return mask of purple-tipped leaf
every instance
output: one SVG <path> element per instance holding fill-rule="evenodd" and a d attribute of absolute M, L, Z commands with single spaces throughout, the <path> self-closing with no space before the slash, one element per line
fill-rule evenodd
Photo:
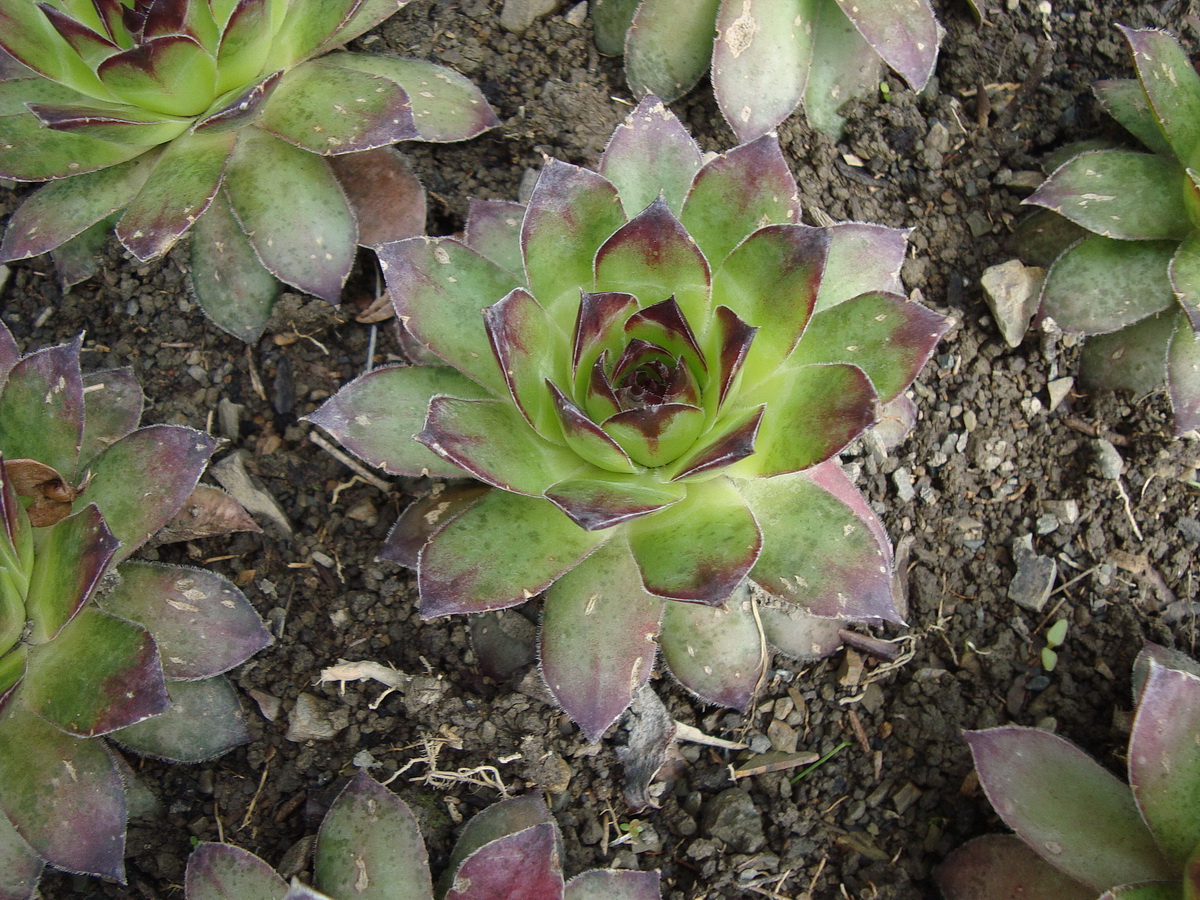
<path fill-rule="evenodd" d="M 684 499 L 686 491 L 682 485 L 649 481 L 642 477 L 612 473 L 592 473 L 586 476 L 570 478 L 549 487 L 544 495 L 581 527 L 591 531 L 605 529 L 659 511 Z"/>
<path fill-rule="evenodd" d="M 257 613 L 242 593 L 224 577 L 207 570 L 129 561 L 120 568 L 121 583 L 101 598 L 101 608 L 115 615 L 143 625 L 153 636 L 161 654 L 164 674 L 169 678 L 190 680 L 209 677 L 228 671 L 271 643 L 271 637 Z"/>
<path fill-rule="evenodd" d="M 324 0 L 326 2 L 289 4 L 282 22 L 271 44 L 265 67 L 274 68 L 286 68 L 310 56 L 333 34 L 347 22 L 362 0 Z"/>
<path fill-rule="evenodd" d="M 161 543 L 171 543 L 194 540 L 237 532 L 261 533 L 261 529 L 244 508 L 230 495 L 221 489 L 203 484 L 197 484 L 179 511 L 156 535 L 156 540 Z"/>
<path fill-rule="evenodd" d="M 114 534 L 122 543 L 114 559 L 118 562 L 126 558 L 173 518 L 192 492 L 216 445 L 212 436 L 184 426 L 155 425 L 140 429 L 126 436 L 96 457 L 88 466 L 92 479 L 85 494 L 76 503 L 77 509 L 94 502 L 103 514 Z"/>
<path fill-rule="evenodd" d="M 625 59 L 627 80 L 635 95 L 656 94 L 668 102 L 681 96 L 693 87 L 709 67 L 714 24 L 720 0 L 663 0 L 659 2 L 641 3 L 625 36 Z"/>
<path fill-rule="evenodd" d="M 1036 729 L 1011 726 L 966 733 L 982 786 L 999 816 L 1038 854 L 1071 877 L 1099 891 L 1115 885 L 1172 878 L 1172 871 L 1139 813 L 1129 788 L 1079 749 L 1058 736 Z"/>
<path fill-rule="evenodd" d="M 83 376 L 84 402 L 84 428 L 79 459 L 84 466 L 97 454 L 136 429 L 140 419 L 144 403 L 144 395 L 135 375 L 130 368 L 119 368 L 90 373 Z"/>
<path fill-rule="evenodd" d="M 193 38 L 178 34 L 153 38 L 109 57 L 97 67 L 96 73 L 106 88 L 121 102 L 167 115 L 186 117 L 198 115 L 206 110 L 217 90 L 217 75 L 216 60 Z"/>
<path fill-rule="evenodd" d="M 0 387 L 1 389 L 10 371 L 17 363 L 21 357 L 21 352 L 13 336 L 5 324 L 0 321 Z"/>
<path fill-rule="evenodd" d="M 705 358 L 690 324 L 685 318 L 673 296 L 665 300 L 643 308 L 626 319 L 623 329 L 627 338 L 647 341 L 665 350 L 670 356 L 678 358 L 682 357 L 693 371 L 700 372 L 706 368 Z"/>
<path fill-rule="evenodd" d="M 7 148 L 0 157 L 0 176 L 22 181 L 43 181 L 81 175 L 115 166 L 143 154 L 147 148 L 138 144 L 114 143 L 83 135 L 57 131 L 44 127 L 33 114 L 0 116 L 0 147 Z"/>
<path fill-rule="evenodd" d="M 817 616 L 856 619 L 872 618 L 898 621 L 891 592 L 891 551 L 876 517 L 860 497 L 855 509 L 824 485 L 840 479 L 842 489 L 854 490 L 832 461 L 796 475 L 744 481 L 738 487 L 753 511 L 764 535 L 763 549 L 750 577 L 770 593 L 798 605 Z"/>
<path fill-rule="evenodd" d="M 934 872 L 934 878 L 945 900 L 1063 900 L 1096 900 L 1095 891 L 1070 878 L 1045 861 L 1016 836 L 1004 834 L 984 836 L 971 841 L 954 851 Z"/>
<path fill-rule="evenodd" d="M 217 90 L 222 92 L 242 86 L 261 72 L 263 64 L 263 57 L 269 52 L 272 43 L 271 6 L 270 0 L 238 0 L 221 33 L 217 55 L 219 74 Z"/>
<path fill-rule="evenodd" d="M 839 6 L 872 47 L 892 69 L 902 76 L 915 91 L 922 91 L 933 73 L 938 54 L 941 30 L 929 0 L 912 0 L 898 3 L 893 0 L 838 0 Z"/>
<path fill-rule="evenodd" d="M 226 677 L 220 676 L 196 681 L 171 681 L 166 685 L 170 704 L 162 713 L 110 734 L 110 738 L 122 746 L 141 755 L 182 763 L 197 763 L 207 761 L 249 741 L 250 735 L 236 689 Z"/>
<path fill-rule="evenodd" d="M 1093 91 L 1102 108 L 1120 124 L 1154 153 L 1166 156 L 1173 154 L 1150 106 L 1145 92 L 1137 79 L 1112 79 L 1093 82 Z"/>
<path fill-rule="evenodd" d="M 82 511 L 63 519 L 41 533 L 30 579 L 25 609 L 31 624 L 30 641 L 40 643 L 51 640 L 80 610 L 88 600 L 117 550 L 118 543 L 95 505 L 87 505 Z"/>
<path fill-rule="evenodd" d="M 43 126 L 55 131 L 90 137 L 103 141 L 134 146 L 147 149 L 174 139 L 187 130 L 188 120 L 134 109 L 123 105 L 55 104 L 28 103 L 28 108 Z"/>
<path fill-rule="evenodd" d="M 829 247 L 817 297 L 816 311 L 824 310 L 870 291 L 886 291 L 900 294 L 904 293 L 899 274 L 907 253 L 909 229 L 898 229 L 866 223 L 846 222 L 832 225 L 825 229 L 829 237 Z"/>
<path fill-rule="evenodd" d="M 449 367 L 393 366 L 374 370 L 343 387 L 306 419 L 327 431 L 359 458 L 389 473 L 417 477 L 427 474 L 436 477 L 464 477 L 462 469 L 436 455 L 414 438 L 424 427 L 430 400 L 435 394 L 454 396 L 466 399 L 482 399 L 488 395 L 475 383 Z"/>
<path fill-rule="evenodd" d="M 1167 32 L 1150 29 L 1132 29 L 1118 25 L 1130 46 L 1138 76 L 1149 102 L 1150 107 L 1174 153 L 1185 166 L 1200 165 L 1200 79 L 1179 43 Z"/>
<path fill-rule="evenodd" d="M 0 6 L 0 46 L 17 61 L 54 81 L 59 81 L 81 90 L 99 89 L 100 85 L 91 69 L 78 55 L 69 49 L 69 45 L 53 26 L 42 10 L 34 2 L 6 3 Z"/>
<path fill-rule="evenodd" d="M 408 806 L 389 790 L 364 774 L 358 773 L 338 796 L 321 824 L 314 859 L 314 885 L 334 897 L 357 898 L 361 900 L 432 900 L 433 896 L 427 856 L 417 821 Z"/>
<path fill-rule="evenodd" d="M 715 605 L 723 601 L 752 569 L 762 548 L 762 534 L 750 508 L 732 483 L 725 477 L 689 484 L 687 499 L 652 516 L 637 520 L 629 525 L 630 543 L 647 591 L 658 596 Z"/>
<path fill-rule="evenodd" d="M 196 133 L 207 131 L 235 131 L 255 120 L 263 104 L 267 100 L 282 76 L 282 71 L 275 71 L 246 89 L 225 94 L 214 103 L 215 111 L 208 112 L 193 123 L 192 131 Z"/>
<path fill-rule="evenodd" d="M 0 395 L 0 451 L 10 460 L 25 458 L 36 460 L 63 473 L 75 473 L 83 432 L 83 386 L 79 366 L 81 337 L 69 343 L 43 349 L 27 355 L 14 365 Z"/>
<path fill-rule="evenodd" d="M 101 34 L 79 21 L 47 3 L 40 2 L 36 4 L 55 30 L 92 70 L 106 58 L 119 51 L 119 47 L 105 34 Z"/>
<path fill-rule="evenodd" d="M 209 208 L 218 189 L 236 138 L 234 133 L 201 132 L 185 135 L 172 141 L 164 150 L 150 175 L 126 209 L 116 228 L 117 237 L 140 260 L 148 260 L 165 254 L 184 232 Z"/>
<path fill-rule="evenodd" d="M 188 860 L 184 886 L 186 900 L 281 900 L 287 892 L 287 884 L 269 865 L 250 852 L 232 845 L 201 842 Z"/>
<path fill-rule="evenodd" d="M 562 900 L 563 882 L 555 825 L 544 823 L 497 839 L 485 845 L 466 858 L 455 872 L 443 900 L 494 900 L 498 898 L 529 900 Z"/>
<path fill-rule="evenodd" d="M 681 403 L 662 403 L 664 404 L 634 407 L 615 414 L 602 423 L 603 430 L 615 440 L 634 462 L 649 467 L 665 466 L 678 458 L 692 447 L 703 432 L 706 411 L 693 405 Z"/>
<path fill-rule="evenodd" d="M 1157 155 L 1123 150 L 1096 150 L 1079 154 L 1061 165 L 1025 202 L 1052 210 L 1096 234 L 1123 240 L 1182 240 L 1192 229 L 1182 187 L 1184 176 L 1177 162 Z"/>
<path fill-rule="evenodd" d="M 257 129 L 242 129 L 228 165 L 224 184 L 233 212 L 264 267 L 283 282 L 336 304 L 356 253 L 357 233 L 352 211 L 326 161 Z"/>
<path fill-rule="evenodd" d="M 30 900 L 37 885 L 44 867 L 44 862 L 20 836 L 5 816 L 0 812 L 0 900 Z"/>
<path fill-rule="evenodd" d="M 1048 272 L 1043 286 L 1042 307 L 1063 329 L 1091 334 L 1115 331 L 1169 307 L 1175 300 L 1168 274 L 1169 264 L 1178 244 L 1166 241 L 1121 241 L 1091 234 L 1060 255 Z"/>
<path fill-rule="evenodd" d="M 378 557 L 413 569 L 417 568 L 420 550 L 435 532 L 461 513 L 483 494 L 492 489 L 473 482 L 453 486 L 435 485 L 435 491 L 408 504 L 394 524 L 387 537 Z"/>
<path fill-rule="evenodd" d="M 485 387 L 495 396 L 507 396 L 508 388 L 490 347 L 481 312 L 518 286 L 514 278 L 494 263 L 457 241 L 418 237 L 380 246 L 377 251 L 398 316 L 418 342 L 465 375 Z"/>
<path fill-rule="evenodd" d="M 636 473 L 636 467 L 627 454 L 615 440 L 563 394 L 553 383 L 546 381 L 544 388 L 553 400 L 559 426 L 568 447 L 583 459 L 604 470 L 615 473 Z M 614 397 L 613 406 L 617 405 Z"/>
<path fill-rule="evenodd" d="M 1173 310 L 1168 309 L 1116 331 L 1090 337 L 1085 344 L 1080 363 L 1081 381 L 1085 387 L 1109 390 L 1126 390 L 1136 394 L 1147 394 L 1162 387 L 1172 338 L 1178 324 L 1179 315 Z"/>
<path fill-rule="evenodd" d="M 464 860 L 486 845 L 501 838 L 545 824 L 557 829 L 553 818 L 538 792 L 499 801 L 484 809 L 472 817 L 463 829 L 453 849 L 438 888 L 438 894 L 444 893 L 458 868 Z M 556 852 L 561 853 L 561 840 L 556 837 L 555 844 Z"/>
<path fill-rule="evenodd" d="M 723 115 L 740 139 L 747 141 L 765 134 L 785 119 L 798 105 L 807 84 L 815 39 L 820 39 L 814 26 L 813 4 L 798 0 L 723 0 L 716 22 L 717 34 L 712 56 L 712 77 L 715 93 Z"/>
<path fill-rule="evenodd" d="M 766 406 L 759 406 L 748 411 L 731 413 L 715 424 L 691 450 L 671 467 L 673 481 L 683 480 L 731 465 L 753 453 L 758 430 Z"/>
<path fill-rule="evenodd" d="M 494 200 L 481 200 L 472 198 L 469 202 L 464 241 L 470 247 L 515 276 L 523 273 L 523 260 L 521 246 L 521 227 L 525 212 L 525 206 L 510 201 Z"/>
<path fill-rule="evenodd" d="M 434 535 L 420 552 L 418 571 L 421 615 L 426 619 L 459 613 L 488 611 L 514 606 L 534 597 L 608 539 L 609 533 L 583 530 L 547 500 L 495 490 L 486 495 Z"/>
<path fill-rule="evenodd" d="M 102 742 L 71 737 L 16 703 L 10 703 L 0 718 L 0 810 L 39 857 L 67 871 L 99 875 L 123 881 L 126 817 L 125 790 L 120 777 Z"/>
<path fill-rule="evenodd" d="M 554 401 L 545 388 L 547 380 L 565 382 L 568 374 L 566 363 L 567 339 L 546 311 L 531 294 L 521 288 L 517 288 L 482 311 L 485 327 L 494 353 L 514 402 L 529 424 L 539 434 L 551 440 L 557 440 L 557 415 Z"/>
<path fill-rule="evenodd" d="M 585 871 L 566 882 L 562 900 L 661 900 L 660 877 L 658 871 L 646 872 L 611 869 Z"/>
<path fill-rule="evenodd" d="M 342 45 L 374 28 L 399 10 L 405 7 L 412 0 L 362 0 L 322 47 L 318 49 L 317 55 L 338 45 Z"/>
<path fill-rule="evenodd" d="M 1178 301 L 1187 316 L 1193 330 L 1200 333 L 1200 234 L 1192 233 L 1180 244 L 1171 260 L 1169 268 L 1169 277 Z"/>
<path fill-rule="evenodd" d="M 348 153 L 329 157 L 329 163 L 354 212 L 358 230 L 357 239 L 360 246 L 370 247 L 422 234 L 425 228 L 426 202 L 424 189 L 401 154 L 392 147 L 382 147 L 358 153 Z"/>
<path fill-rule="evenodd" d="M 635 294 L 642 308 L 674 298 L 686 320 L 697 323 L 704 322 L 708 312 L 711 277 L 708 263 L 694 241 L 663 200 L 659 198 L 615 232 L 598 250 L 595 257 L 595 283 L 597 291 L 620 291 Z"/>
<path fill-rule="evenodd" d="M 832 363 L 848 363 L 859 367 L 869 376 L 881 402 L 889 402 L 907 388 L 927 361 L 952 320 L 897 295 L 874 291 L 814 315 L 803 337 L 788 361 L 789 365 Z"/>
<path fill-rule="evenodd" d="M 540 634 L 541 671 L 553 696 L 590 741 L 597 741 L 630 704 L 634 692 L 649 680 L 657 651 L 657 638 L 664 600 L 646 593 L 626 540 L 614 539 L 562 577 L 547 592 Z"/>
<path fill-rule="evenodd" d="M 767 660 L 763 636 L 746 589 L 742 588 L 715 606 L 675 602 L 666 602 L 659 641 L 668 668 L 673 676 L 689 690 L 707 702 L 742 710 L 747 708 L 764 677 Z"/>
<path fill-rule="evenodd" d="M 610 358 L 614 358 L 621 353 L 626 343 L 624 336 L 624 323 L 638 307 L 637 299 L 631 294 L 618 292 L 595 293 L 581 291 L 573 335 L 572 363 L 576 373 L 576 387 L 580 387 L 594 370 L 596 360 L 607 351 Z"/>
<path fill-rule="evenodd" d="M 626 216 L 634 218 L 660 197 L 674 214 L 679 215 L 694 178 L 701 167 L 702 154 L 688 131 L 657 96 L 647 95 L 614 132 L 600 161 L 599 172 L 616 187 Z M 683 17 L 691 17 L 694 9 L 703 18 L 702 8 L 713 0 L 691 0 L 674 20 L 672 28 L 680 28 Z M 632 72 L 637 63 L 627 56 L 627 71 Z M 642 7 L 656 6 L 652 2 Z M 677 30 L 671 41 L 677 40 Z"/>
<path fill-rule="evenodd" d="M 1194 332 L 1184 316 L 1178 316 L 1179 321 L 1171 340 L 1167 372 L 1167 381 L 1174 414 L 1174 431 L 1177 436 L 1200 428 L 1200 334 Z"/>

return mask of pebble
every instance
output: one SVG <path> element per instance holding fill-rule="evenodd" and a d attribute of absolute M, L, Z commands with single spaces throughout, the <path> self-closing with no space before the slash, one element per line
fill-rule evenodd
<path fill-rule="evenodd" d="M 300 694 L 289 716 L 289 726 L 286 736 L 287 740 L 298 743 L 313 740 L 330 740 L 349 725 L 349 711 L 343 707 L 337 707 L 310 693 L 305 692 Z"/>
<path fill-rule="evenodd" d="M 758 851 L 765 843 L 762 819 L 749 793 L 741 788 L 734 787 L 724 790 L 711 801 L 705 815 L 705 829 L 710 836 L 719 840 L 737 852 L 750 853 Z"/>
<path fill-rule="evenodd" d="M 1065 500 L 1052 500 L 1044 501 L 1042 505 L 1048 514 L 1054 516 L 1060 523 L 1073 524 L 1078 521 L 1080 514 L 1078 502 L 1072 498 Z"/>
<path fill-rule="evenodd" d="M 903 502 L 909 502 L 914 498 L 915 493 L 911 476 L 907 468 L 902 467 L 895 470 L 892 474 L 892 478 L 896 488 L 899 499 Z"/>
<path fill-rule="evenodd" d="M 1038 267 L 1026 267 L 1018 260 L 1012 260 L 985 269 L 980 281 L 986 301 L 1006 342 L 1012 347 L 1018 347 L 1022 341 L 1038 304 L 1046 270 Z"/>
<path fill-rule="evenodd" d="M 1046 605 L 1057 574 L 1057 564 L 1053 559 L 1037 555 L 1033 549 L 1031 534 L 1026 534 L 1013 541 L 1012 548 L 1013 557 L 1017 565 L 1017 572 L 1010 583 L 1007 596 L 1016 604 L 1035 613 L 1040 613 Z"/>
<path fill-rule="evenodd" d="M 500 24 L 504 29 L 514 34 L 521 35 L 534 21 L 547 15 L 555 10 L 558 5 L 558 0 L 506 0 L 501 13 Z"/>
<path fill-rule="evenodd" d="M 1124 471 L 1125 464 L 1120 454 L 1111 442 L 1101 439 L 1097 439 L 1092 442 L 1094 454 L 1093 466 L 1095 473 L 1106 480 L 1117 480 Z"/>
<path fill-rule="evenodd" d="M 580 2 L 569 9 L 564 18 L 567 23 L 575 27 L 579 27 L 583 26 L 586 20 L 588 11 L 588 3 L 586 2 Z"/>
<path fill-rule="evenodd" d="M 1074 378 L 1069 376 L 1052 380 L 1047 385 L 1047 389 L 1049 400 L 1049 409 L 1051 412 L 1055 410 L 1069 394 L 1073 387 L 1074 383 Z"/>

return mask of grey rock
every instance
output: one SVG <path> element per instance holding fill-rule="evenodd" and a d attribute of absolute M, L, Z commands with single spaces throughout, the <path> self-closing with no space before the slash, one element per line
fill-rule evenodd
<path fill-rule="evenodd" d="M 335 706 L 311 693 L 300 693 L 289 717 L 289 726 L 286 739 L 293 742 L 303 742 L 311 740 L 330 740 L 349 725 L 349 714 L 347 708 Z"/>
<path fill-rule="evenodd" d="M 753 853 L 760 849 L 765 842 L 762 820 L 750 794 L 742 788 L 735 787 L 724 790 L 709 803 L 704 819 L 704 826 L 710 836 L 721 841 L 736 852 Z"/>
<path fill-rule="evenodd" d="M 1040 613 L 1046 605 L 1057 574 L 1057 564 L 1053 559 L 1036 555 L 1032 545 L 1032 535 L 1028 534 L 1014 540 L 1012 547 L 1012 553 L 1017 565 L 1017 571 L 1008 588 L 1008 596 L 1014 603 L 1033 612 Z"/>
<path fill-rule="evenodd" d="M 501 26 L 509 32 L 520 35 L 535 21 L 555 11 L 558 5 L 558 0 L 505 0 L 501 15 Z"/>
<path fill-rule="evenodd" d="M 896 488 L 899 499 L 903 502 L 909 502 L 914 498 L 915 494 L 911 475 L 906 467 L 902 467 L 895 470 L 892 474 L 892 478 Z"/>
<path fill-rule="evenodd" d="M 1195 518 L 1187 516 L 1182 516 L 1178 521 L 1178 528 L 1181 534 L 1186 538 L 1194 542 L 1200 542 L 1200 522 Z"/>
<path fill-rule="evenodd" d="M 569 9 L 564 18 L 567 23 L 575 27 L 581 27 L 586 21 L 588 10 L 588 3 L 586 2 L 580 2 Z"/>
<path fill-rule="evenodd" d="M 1111 442 L 1101 439 L 1095 439 L 1092 444 L 1094 454 L 1093 469 L 1096 475 L 1108 480 L 1117 480 L 1123 472 L 1125 467 L 1124 461 L 1115 447 Z"/>
<path fill-rule="evenodd" d="M 1055 517 L 1060 523 L 1073 524 L 1079 520 L 1080 514 L 1078 502 L 1072 498 L 1067 500 L 1048 500 L 1042 504 L 1047 513 Z"/>
<path fill-rule="evenodd" d="M 1013 348 L 1020 345 L 1034 313 L 1037 307 L 1046 270 L 1038 267 L 1026 267 L 1018 260 L 1011 260 L 985 270 L 980 282 L 988 305 L 1007 343 Z"/>
<path fill-rule="evenodd" d="M 1074 378 L 1069 376 L 1055 379 L 1050 381 L 1047 385 L 1047 390 L 1049 398 L 1049 408 L 1052 412 L 1057 408 L 1070 392 L 1074 384 Z"/>

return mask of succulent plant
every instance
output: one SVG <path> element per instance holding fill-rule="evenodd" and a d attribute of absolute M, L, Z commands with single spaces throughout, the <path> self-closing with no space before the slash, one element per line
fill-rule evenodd
<path fill-rule="evenodd" d="M 333 802 L 320 827 L 313 855 L 313 887 L 294 881 L 290 887 L 259 857 L 228 844 L 202 843 L 188 861 L 184 900 L 390 900 L 492 900 L 660 900 L 659 873 L 609 869 L 587 871 L 564 883 L 561 864 L 561 835 L 542 799 L 533 794 L 501 801 L 477 814 L 467 823 L 450 857 L 449 865 L 435 892 L 418 823 L 407 805 L 386 788 L 360 772 Z"/>
<path fill-rule="evenodd" d="M 160 257 L 190 228 L 192 283 L 201 306 L 218 325 L 246 341 L 261 334 L 281 282 L 336 303 L 358 248 L 423 232 L 425 195 L 392 143 L 406 140 L 457 141 L 496 125 L 494 113 L 472 84 L 453 70 L 421 61 L 385 55 L 330 51 L 373 27 L 410 0 L 0 0 L 0 47 L 14 58 L 0 67 L 0 177 L 45 183 L 13 214 L 0 249 L 0 260 L 9 261 L 55 251 L 65 281 L 83 280 L 95 267 L 82 262 L 111 227 L 133 256 L 143 261 Z"/>
<path fill-rule="evenodd" d="M 423 617 L 507 609 L 544 593 L 539 662 L 553 696 L 591 740 L 600 737 L 649 677 L 660 645 L 669 670 L 700 698 L 740 709 L 748 704 L 766 666 L 765 640 L 792 656 L 812 658 L 834 652 L 844 619 L 897 619 L 890 587 L 891 550 L 882 525 L 833 458 L 912 382 L 949 322 L 897 293 L 906 232 L 857 222 L 818 228 L 800 224 L 796 184 L 774 136 L 765 136 L 705 161 L 687 131 L 656 97 L 646 97 L 615 132 L 596 172 L 553 160 L 544 167 L 528 205 L 477 201 L 470 209 L 465 240 L 416 238 L 384 245 L 379 252 L 397 314 L 428 364 L 378 369 L 350 383 L 309 417 L 355 454 L 393 474 L 477 479 L 489 486 L 452 487 L 408 508 L 390 534 L 382 556 L 417 568 Z"/>
<path fill-rule="evenodd" d="M 1163 31 L 1121 28 L 1131 50 L 1138 79 L 1096 81 L 1094 89 L 1100 104 L 1150 152 L 1110 148 L 1085 150 L 1065 160 L 1026 202 L 1049 209 L 1027 227 L 1025 242 L 1053 259 L 1042 288 L 1041 309 L 1066 330 L 1088 335 L 1082 359 L 1082 375 L 1091 386 L 1145 393 L 1161 388 L 1165 379 L 1174 412 L 1176 434 L 1200 429 L 1200 187 L 1200 78 L 1175 39 Z M 1051 215 L 1063 217 L 1074 225 L 1046 222 Z"/>
<path fill-rule="evenodd" d="M 138 426 L 144 397 L 128 368 L 81 375 L 80 340 L 21 356 L 10 332 L 0 323 L 0 899 L 22 900 L 32 895 L 44 863 L 75 872 L 122 879 L 129 769 L 102 737 L 138 754 L 186 762 L 204 761 L 248 739 L 235 690 L 222 674 L 271 642 L 255 610 L 234 585 L 212 571 L 132 561 L 128 557 L 186 506 L 216 442 L 208 435 L 184 426 Z"/>
<path fill-rule="evenodd" d="M 1033 900 L 1187 900 L 1200 896 L 1200 746 L 1200 666 L 1183 654 L 1148 643 L 1134 664 L 1135 710 L 1127 753 L 1128 785 L 1072 744 L 1051 733 L 1032 728 L 1010 726 L 966 733 L 980 781 L 992 806 L 1016 835 L 986 835 L 958 848 L 935 874 L 946 900 L 986 900 L 1015 897 Z"/>
<path fill-rule="evenodd" d="M 627 79 L 635 95 L 654 94 L 669 102 L 689 91 L 711 67 L 712 83 L 721 112 L 740 140 L 747 141 L 772 130 L 802 103 L 811 126 L 836 136 L 842 128 L 841 106 L 878 88 L 884 62 L 917 91 L 924 89 L 934 70 L 942 31 L 929 0 L 594 0 L 593 13 L 597 48 L 608 55 L 624 55 Z"/>

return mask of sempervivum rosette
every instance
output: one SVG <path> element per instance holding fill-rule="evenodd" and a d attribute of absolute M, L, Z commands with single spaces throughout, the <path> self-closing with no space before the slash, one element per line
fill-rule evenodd
<path fill-rule="evenodd" d="M 819 229 L 800 224 L 796 185 L 773 135 L 707 160 L 676 118 L 655 98 L 646 98 L 613 136 L 597 172 L 550 160 L 528 204 L 476 203 L 463 240 L 414 238 L 384 246 L 380 254 L 398 314 L 415 340 L 437 358 L 436 364 L 378 369 L 347 386 L 310 417 L 365 460 L 395 474 L 475 478 L 494 489 L 448 492 L 404 514 L 383 554 L 417 568 L 423 617 L 484 612 L 517 605 L 545 593 L 540 645 L 542 671 L 554 696 L 591 739 L 602 734 L 648 678 L 659 646 L 670 672 L 706 701 L 745 707 L 766 668 L 765 639 L 789 655 L 817 656 L 836 648 L 836 623 L 845 619 L 893 619 L 889 544 L 877 518 L 832 459 L 911 383 L 949 322 L 895 293 L 906 243 L 903 232 L 854 222 Z"/>

